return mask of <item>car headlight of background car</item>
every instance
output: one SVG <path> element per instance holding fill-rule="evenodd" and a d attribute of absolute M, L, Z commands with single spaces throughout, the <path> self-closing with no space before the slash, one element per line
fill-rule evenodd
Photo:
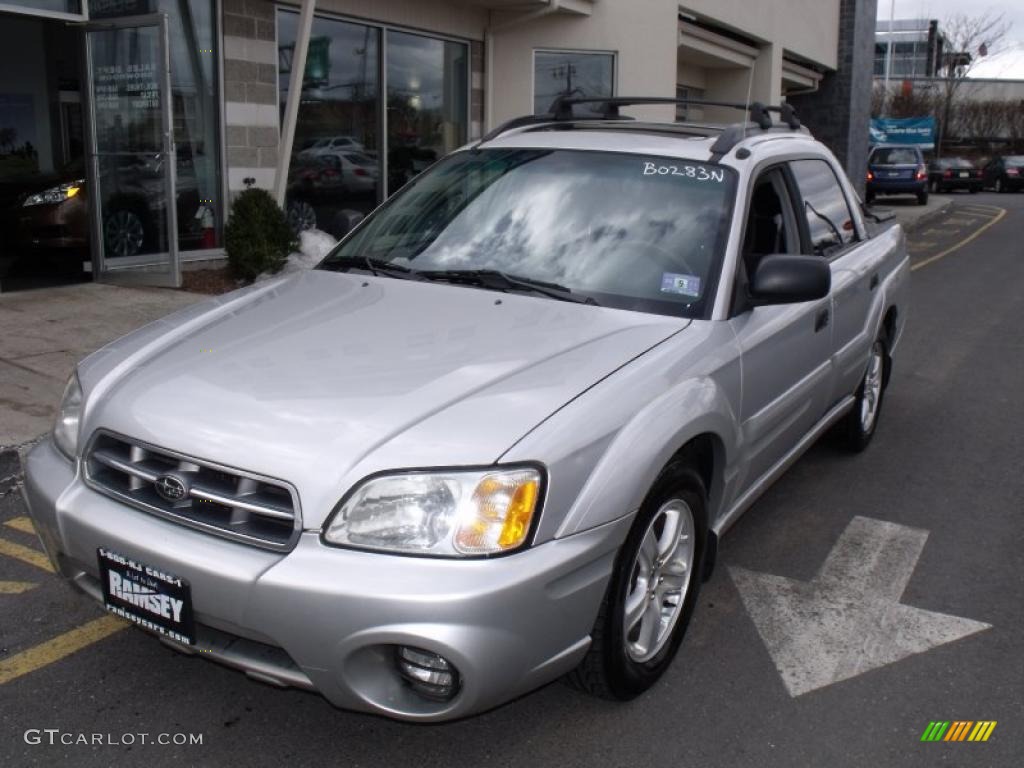
<path fill-rule="evenodd" d="M 350 494 L 332 516 L 323 532 L 324 541 L 329 544 L 398 553 L 451 557 L 490 555 L 514 551 L 525 544 L 539 506 L 543 476 L 540 469 L 531 467 L 426 472 L 406 472 L 381 475 L 367 479 Z"/>
<path fill-rule="evenodd" d="M 68 458 L 73 460 L 76 454 L 83 401 L 82 390 L 78 379 L 77 372 L 73 372 L 66 385 L 57 416 L 53 431 L 53 437 L 56 445 Z"/>
<path fill-rule="evenodd" d="M 47 189 L 41 192 L 28 196 L 23 203 L 25 207 L 43 204 L 47 204 L 60 203 L 77 195 L 81 190 L 85 182 L 84 178 L 75 181 L 62 184 Z"/>

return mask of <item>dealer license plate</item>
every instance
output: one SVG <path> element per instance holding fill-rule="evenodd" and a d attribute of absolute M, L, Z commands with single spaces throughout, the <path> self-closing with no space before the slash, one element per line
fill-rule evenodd
<path fill-rule="evenodd" d="M 190 586 L 188 582 L 176 576 L 101 547 L 97 554 L 105 606 L 108 611 L 176 641 L 191 645 L 195 642 Z"/>
<path fill-rule="evenodd" d="M 969 172 L 960 172 L 959 175 L 960 178 L 969 178 Z"/>

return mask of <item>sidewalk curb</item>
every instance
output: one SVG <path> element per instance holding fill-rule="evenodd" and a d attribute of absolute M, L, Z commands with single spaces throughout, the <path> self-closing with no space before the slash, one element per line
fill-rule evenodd
<path fill-rule="evenodd" d="M 948 213 L 949 209 L 953 207 L 954 201 L 950 199 L 936 209 L 925 214 L 913 221 L 902 225 L 905 233 L 913 233 Z"/>

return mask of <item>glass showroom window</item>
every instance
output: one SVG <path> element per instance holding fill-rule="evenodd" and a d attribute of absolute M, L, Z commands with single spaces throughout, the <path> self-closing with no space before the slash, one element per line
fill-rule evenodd
<path fill-rule="evenodd" d="M 347 210 L 365 213 L 374 208 L 382 194 L 379 167 L 379 67 L 380 31 L 375 27 L 316 16 L 313 22 L 289 168 L 286 206 L 291 224 L 297 231 L 315 227 L 337 234 L 346 228 L 339 218 Z M 298 13 L 281 9 L 278 13 L 279 80 L 280 108 L 283 116 L 287 101 L 291 72 L 290 63 L 297 35 Z"/>
<path fill-rule="evenodd" d="M 534 113 L 546 113 L 554 100 L 559 96 L 590 97 L 609 97 L 614 95 L 614 55 L 609 53 L 593 53 L 536 51 L 534 57 Z M 584 113 L 591 110 L 581 106 L 577 111 Z"/>
<path fill-rule="evenodd" d="M 432 163 L 467 140 L 468 96 L 468 63 L 469 49 L 466 44 L 388 30 L 387 46 L 388 194 L 392 194 Z"/>
<path fill-rule="evenodd" d="M 183 251 L 220 247 L 222 243 L 223 211 L 219 130 L 219 99 L 216 60 L 214 0 L 141 0 L 133 3 L 90 0 L 90 17 L 94 19 L 162 12 L 167 15 L 170 52 L 171 103 L 176 156 L 176 184 L 178 248 Z M 148 182 L 140 178 L 140 186 Z"/>

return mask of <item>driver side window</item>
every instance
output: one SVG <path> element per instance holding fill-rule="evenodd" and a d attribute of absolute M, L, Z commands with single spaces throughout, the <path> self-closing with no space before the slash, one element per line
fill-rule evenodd
<path fill-rule="evenodd" d="M 775 167 L 762 173 L 754 183 L 748 209 L 740 258 L 737 266 L 736 287 L 733 304 L 735 315 L 746 310 L 749 284 L 762 258 L 774 254 L 794 254 L 800 251 L 799 234 L 785 178 L 781 167 Z"/>

